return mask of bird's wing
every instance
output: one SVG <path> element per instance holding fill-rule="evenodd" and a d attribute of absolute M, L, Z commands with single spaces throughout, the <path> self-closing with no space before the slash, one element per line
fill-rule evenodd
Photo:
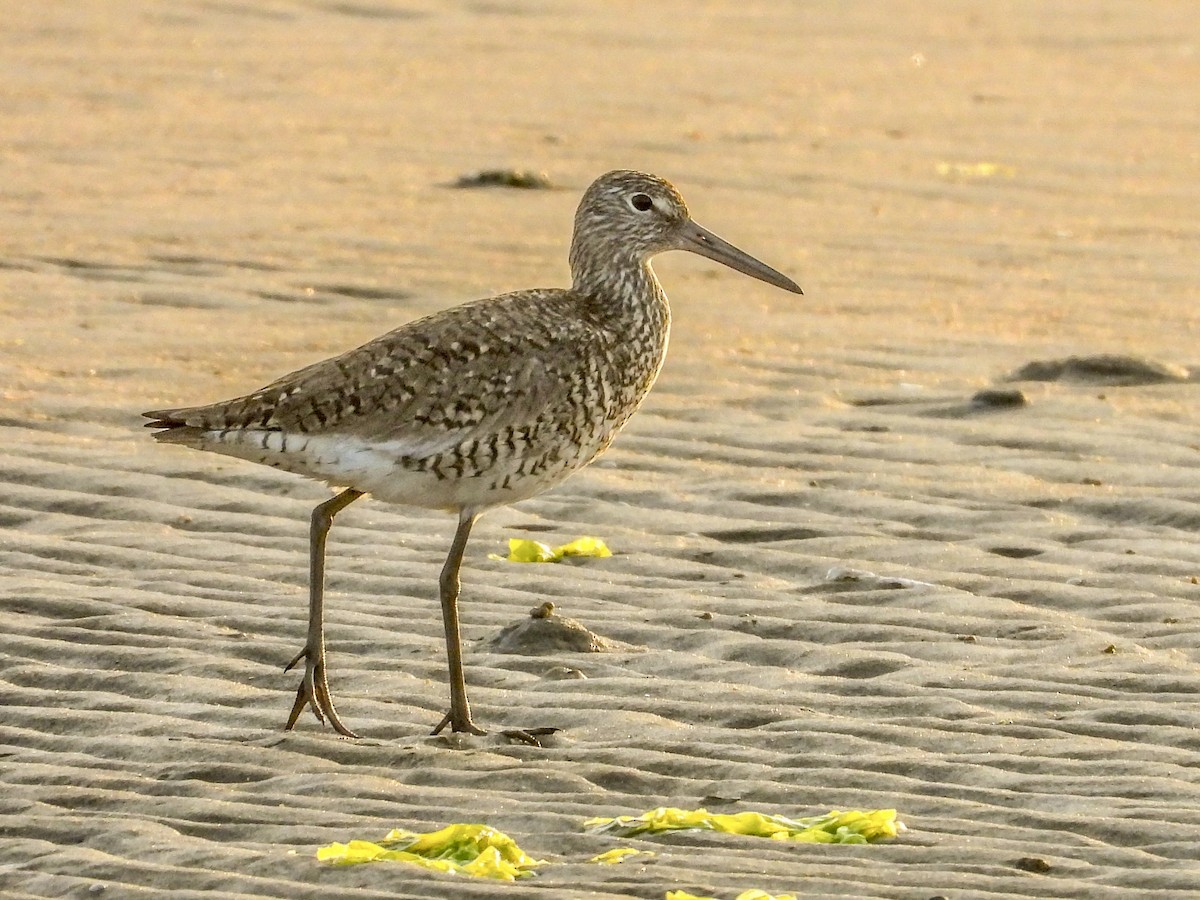
<path fill-rule="evenodd" d="M 591 345 L 587 319 L 560 308 L 573 302 L 569 291 L 525 291 L 448 309 L 407 324 L 345 354 L 302 368 L 248 395 L 213 405 L 147 412 L 152 427 L 206 432 L 236 430 L 344 434 L 390 444 L 404 456 L 427 457 L 508 427 L 529 427 L 570 402 L 581 374 L 581 349 Z"/>

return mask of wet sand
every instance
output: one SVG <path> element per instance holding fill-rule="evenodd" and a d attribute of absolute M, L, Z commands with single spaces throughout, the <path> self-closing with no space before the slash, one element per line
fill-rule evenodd
<path fill-rule="evenodd" d="M 1200 225 L 1200 27 L 1188 2 L 973 5 L 943 0 L 862 5 L 302 2 L 7 4 L 0 36 L 3 151 L 0 263 L 0 892 L 6 897 L 662 897 L 669 888 L 729 899 L 746 888 L 859 898 L 1186 897 L 1200 893 L 1200 351 Z M 561 725 L 546 747 L 428 737 L 448 701 L 436 577 L 454 526 L 447 516 L 364 501 L 343 512 L 332 534 L 327 616 L 334 698 L 361 741 L 342 740 L 310 718 L 283 734 L 297 679 L 281 670 L 304 640 L 308 511 L 329 494 L 321 486 L 247 463 L 156 445 L 141 428 L 140 410 L 232 397 L 436 308 L 506 290 L 566 283 L 570 221 L 581 190 L 603 170 L 640 167 L 674 180 L 703 224 L 799 280 L 807 295 L 795 298 L 680 253 L 655 264 L 675 307 L 671 357 L 654 393 L 606 458 L 552 493 L 481 519 L 463 567 L 467 675 L 478 718 L 492 726 Z M 585 817 L 636 813 L 660 805 L 812 815 L 834 808 L 897 808 L 909 831 L 887 845 L 811 847 L 708 834 L 625 841 L 582 833 Z M 554 865 L 512 887 L 381 865 L 332 870 L 314 861 L 318 845 L 485 820 Z M 613 643 L 608 652 L 507 653 L 491 639 L 545 601 Z M 515 535 L 560 543 L 585 534 L 603 536 L 616 555 L 572 564 L 521 566 L 487 559 Z M 560 190 L 452 189 L 462 174 L 504 166 L 544 170 Z M 654 848 L 657 858 L 608 868 L 583 861 L 618 844 Z"/>

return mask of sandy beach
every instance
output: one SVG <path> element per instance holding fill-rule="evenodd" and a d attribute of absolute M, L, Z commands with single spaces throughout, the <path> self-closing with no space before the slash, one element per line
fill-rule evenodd
<path fill-rule="evenodd" d="M 852 4 L 371 0 L 90 0 L 66 5 L 0 2 L 0 897 L 656 898 L 673 889 L 728 900 L 750 887 L 799 897 L 966 899 L 1200 897 L 1200 28 L 1194 3 L 1168 0 L 987 4 L 932 0 Z M 605 457 L 555 491 L 482 518 L 464 561 L 462 607 L 468 685 L 488 737 L 429 737 L 448 703 L 437 577 L 455 526 L 451 516 L 367 500 L 344 511 L 330 537 L 327 622 L 333 696 L 361 740 L 342 739 L 308 715 L 283 733 L 298 677 L 282 669 L 304 643 L 309 511 L 330 494 L 324 486 L 246 462 L 154 444 L 138 413 L 236 396 L 434 310 L 507 290 L 565 284 L 573 209 L 590 180 L 613 167 L 649 170 L 676 183 L 700 223 L 798 280 L 806 296 L 789 296 L 690 254 L 663 256 L 654 265 L 674 305 L 671 353 L 655 391 Z M 704 832 L 620 840 L 583 831 L 585 818 L 636 814 L 658 806 L 810 816 L 834 809 L 897 809 L 908 831 L 871 846 L 796 845 Z M 537 877 L 506 885 L 385 863 L 334 869 L 315 860 L 323 844 L 484 821 L 549 863 Z M 613 644 L 607 652 L 516 652 L 493 639 L 546 600 Z M 496 561 L 512 536 L 560 544 L 585 534 L 603 538 L 615 555 L 548 566 Z M 458 178 L 495 167 L 544 171 L 554 189 L 454 188 Z M 504 740 L 501 727 L 561 726 L 542 749 Z M 586 860 L 619 845 L 657 852 L 613 867 Z"/>

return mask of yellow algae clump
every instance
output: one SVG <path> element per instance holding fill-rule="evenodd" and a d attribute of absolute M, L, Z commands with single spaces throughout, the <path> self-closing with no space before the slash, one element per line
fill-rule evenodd
<path fill-rule="evenodd" d="M 736 900 L 797 900 L 796 895 L 790 894 L 773 895 L 758 889 L 751 889 L 738 894 Z M 715 900 L 715 898 L 703 897 L 680 890 L 666 892 L 665 900 Z"/>
<path fill-rule="evenodd" d="M 598 538 L 585 536 L 555 548 L 534 540 L 513 538 L 509 540 L 509 553 L 507 557 L 496 554 L 490 554 L 489 559 L 528 563 L 558 562 L 567 557 L 584 557 L 605 558 L 613 556 L 604 541 Z"/>
<path fill-rule="evenodd" d="M 660 807 L 637 816 L 621 816 L 613 818 L 591 818 L 583 826 L 593 831 L 615 833 L 627 837 L 639 834 L 698 829 L 765 837 L 775 840 L 794 842 L 860 844 L 897 836 L 904 828 L 894 809 L 863 811 L 832 811 L 822 816 L 793 819 L 756 812 L 745 812 L 734 814 L 715 814 L 703 809 L 688 811 L 675 808 Z"/>
<path fill-rule="evenodd" d="M 1008 165 L 990 162 L 979 162 L 971 163 L 942 161 L 937 163 L 935 170 L 939 176 L 944 178 L 969 180 L 974 179 L 985 179 L 999 176 L 1011 178 L 1015 176 L 1017 169 Z"/>
<path fill-rule="evenodd" d="M 617 848 L 597 855 L 591 858 L 588 862 L 599 864 L 618 864 L 623 862 L 627 859 L 637 856 L 654 857 L 656 854 L 652 851 L 641 850 L 633 848 Z"/>
<path fill-rule="evenodd" d="M 531 859 L 509 836 L 482 824 L 455 824 L 434 832 L 419 834 L 394 828 L 378 843 L 354 839 L 347 844 L 336 843 L 320 848 L 317 852 L 318 860 L 336 865 L 349 865 L 379 861 L 401 861 L 443 872 L 510 881 L 532 874 L 537 866 L 544 865 L 546 861 Z"/>

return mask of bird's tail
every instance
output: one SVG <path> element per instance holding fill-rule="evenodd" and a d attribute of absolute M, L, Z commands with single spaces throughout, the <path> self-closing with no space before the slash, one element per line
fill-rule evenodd
<path fill-rule="evenodd" d="M 158 430 L 153 436 L 155 440 L 162 443 L 198 446 L 207 429 L 188 423 L 189 408 L 180 408 L 145 412 L 141 415 L 152 421 L 145 423 L 144 427 Z"/>

